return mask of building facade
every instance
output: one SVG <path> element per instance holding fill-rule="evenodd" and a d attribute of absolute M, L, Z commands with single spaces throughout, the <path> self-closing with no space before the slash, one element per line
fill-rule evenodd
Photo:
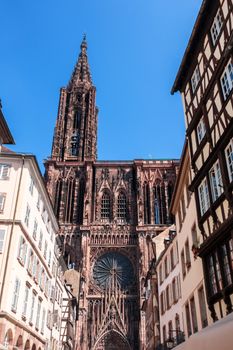
<path fill-rule="evenodd" d="M 38 166 L 34 156 L 13 153 L 13 152 L 1 151 L 0 168 L 0 298 L 0 349 L 6 349 L 49 350 L 66 349 L 60 341 L 63 314 L 62 303 L 67 294 L 64 286 L 62 269 L 59 256 L 55 246 L 55 242 L 58 225 Z"/>
<path fill-rule="evenodd" d="M 183 59 L 173 87 L 172 92 L 180 91 L 184 104 L 186 125 L 191 165 L 193 172 L 190 188 L 194 193 L 197 210 L 197 229 L 201 232 L 202 242 L 198 248 L 198 254 L 202 259 L 208 306 L 214 322 L 232 312 L 233 292 L 233 198 L 232 194 L 233 176 L 233 100 L 232 96 L 233 86 L 233 63 L 232 59 L 233 35 L 233 21 L 232 17 L 233 7 L 233 0 L 204 0 L 202 5 Z"/>
<path fill-rule="evenodd" d="M 141 307 L 144 299 L 143 290 L 146 276 L 153 254 L 149 240 L 164 230 L 172 221 L 168 211 L 176 175 L 178 160 L 97 161 L 97 110 L 95 102 L 96 90 L 92 82 L 87 57 L 87 44 L 84 37 L 79 58 L 68 86 L 61 89 L 59 106 L 51 157 L 45 162 L 47 187 L 60 225 L 60 237 L 63 242 L 63 252 L 66 263 L 81 272 L 79 311 L 77 326 L 77 349 L 145 349 L 145 317 Z"/>

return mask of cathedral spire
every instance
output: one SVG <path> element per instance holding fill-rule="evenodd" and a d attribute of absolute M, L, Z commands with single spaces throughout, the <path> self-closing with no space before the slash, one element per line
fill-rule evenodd
<path fill-rule="evenodd" d="M 76 64 L 70 81 L 68 85 L 68 88 L 76 87 L 77 86 L 81 84 L 79 83 L 87 83 L 92 84 L 90 70 L 88 62 L 87 51 L 87 45 L 86 34 L 83 34 L 83 39 L 80 46 L 80 52 L 77 63 Z"/>
<path fill-rule="evenodd" d="M 87 161 L 85 160 L 95 161 L 97 156 L 97 118 L 98 110 L 96 107 L 96 90 L 94 85 L 92 84 L 90 71 L 87 56 L 87 46 L 86 35 L 84 35 L 80 48 L 81 49 L 80 54 L 69 83 L 67 87 L 61 89 L 58 113 L 52 149 L 52 159 L 63 161 Z"/>

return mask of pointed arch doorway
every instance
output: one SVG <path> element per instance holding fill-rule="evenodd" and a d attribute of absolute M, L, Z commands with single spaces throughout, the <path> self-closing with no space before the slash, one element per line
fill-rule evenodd
<path fill-rule="evenodd" d="M 93 349 L 94 350 L 132 350 L 128 342 L 128 341 L 122 334 L 115 330 L 112 330 L 105 332 L 96 343 Z"/>

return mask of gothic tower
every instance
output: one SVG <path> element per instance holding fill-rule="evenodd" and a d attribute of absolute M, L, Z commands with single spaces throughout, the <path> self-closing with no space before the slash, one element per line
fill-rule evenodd
<path fill-rule="evenodd" d="M 87 45 L 85 36 L 81 44 L 81 51 L 76 65 L 68 86 L 61 89 L 58 115 L 52 150 L 52 159 L 59 161 L 65 161 L 69 160 L 74 161 L 96 160 L 97 117 L 97 109 L 95 106 L 95 100 L 96 90 L 92 83 L 87 56 Z"/>
<path fill-rule="evenodd" d="M 155 237 L 169 225 L 172 219 L 169 215 L 169 205 L 175 180 L 177 160 L 96 161 L 97 110 L 95 103 L 95 88 L 92 83 L 87 57 L 87 45 L 85 37 L 81 45 L 81 51 L 71 79 L 67 87 L 61 89 L 60 99 L 51 157 L 46 162 L 46 183 L 60 226 L 59 234 L 63 245 L 63 254 L 68 267 L 78 269 L 81 274 L 81 287 L 76 336 L 76 350 L 104 350 L 111 349 L 132 350 L 145 349 L 146 335 L 144 315 L 141 306 L 145 298 L 143 290 L 146 275 L 151 261 L 154 257 L 150 242 Z"/>

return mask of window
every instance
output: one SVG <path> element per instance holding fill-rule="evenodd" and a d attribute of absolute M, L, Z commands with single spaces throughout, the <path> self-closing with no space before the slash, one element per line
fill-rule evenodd
<path fill-rule="evenodd" d="M 204 215 L 205 213 L 208 209 L 210 205 L 209 196 L 209 194 L 207 180 L 205 177 L 201 183 L 198 188 L 198 192 L 199 198 L 200 207 L 201 215 Z"/>
<path fill-rule="evenodd" d="M 160 302 L 161 314 L 164 314 L 164 308 L 163 295 L 163 291 L 162 294 L 160 296 Z"/>
<path fill-rule="evenodd" d="M 174 252 L 173 248 L 171 248 L 170 255 L 171 266 L 171 270 L 173 270 L 175 266 L 174 257 Z"/>
<path fill-rule="evenodd" d="M 123 221 L 127 220 L 126 219 L 126 197 L 124 193 L 120 193 L 118 197 L 117 204 L 117 218 Z"/>
<path fill-rule="evenodd" d="M 210 256 L 208 256 L 207 261 L 208 275 L 209 281 L 208 279 L 209 285 L 209 293 L 211 296 L 215 295 L 218 291 L 217 280 L 214 265 L 214 260 L 212 255 Z"/>
<path fill-rule="evenodd" d="M 105 192 L 102 197 L 101 204 L 101 218 L 104 219 L 110 219 L 110 196 L 109 194 Z"/>
<path fill-rule="evenodd" d="M 40 195 L 38 192 L 37 203 L 36 205 L 38 210 L 40 211 L 40 207 L 41 199 Z"/>
<path fill-rule="evenodd" d="M 167 309 L 169 309 L 171 305 L 170 296 L 169 290 L 169 286 L 167 286 L 166 289 L 166 297 L 167 305 Z"/>
<path fill-rule="evenodd" d="M 47 241 L 45 241 L 44 246 L 44 253 L 43 254 L 45 259 L 47 259 L 47 251 L 48 245 Z"/>
<path fill-rule="evenodd" d="M 50 268 L 51 262 L 51 251 L 49 251 L 48 258 L 48 265 Z"/>
<path fill-rule="evenodd" d="M 198 64 L 195 69 L 191 78 L 191 84 L 193 93 L 194 93 L 197 87 L 198 83 L 200 80 L 200 74 Z"/>
<path fill-rule="evenodd" d="M 0 180 L 8 180 L 9 178 L 10 169 L 10 165 L 6 164 L 0 164 Z"/>
<path fill-rule="evenodd" d="M 185 262 L 184 249 L 182 249 L 181 254 L 181 261 L 182 271 L 183 279 L 186 275 L 186 269 Z"/>
<path fill-rule="evenodd" d="M 172 282 L 172 288 L 173 300 L 175 304 L 178 300 L 178 288 L 177 281 L 177 277 L 175 277 Z"/>
<path fill-rule="evenodd" d="M 214 45 L 215 45 L 219 36 L 223 23 L 221 14 L 219 9 L 214 19 L 213 24 L 212 24 L 210 32 L 211 32 L 211 36 L 213 44 Z"/>
<path fill-rule="evenodd" d="M 33 237 L 36 241 L 37 235 L 38 224 L 36 218 L 34 221 L 33 233 Z"/>
<path fill-rule="evenodd" d="M 28 204 L 27 205 L 26 210 L 25 217 L 24 221 L 27 226 L 29 226 L 30 211 L 30 208 Z"/>
<path fill-rule="evenodd" d="M 0 229 L 0 253 L 4 252 L 3 251 L 3 247 L 5 235 L 5 230 L 4 229 Z"/>
<path fill-rule="evenodd" d="M 42 314 L 41 329 L 41 333 L 44 334 L 44 329 L 45 323 L 46 311 L 44 307 L 43 310 Z"/>
<path fill-rule="evenodd" d="M 231 271 L 229 257 L 228 258 L 228 253 L 229 247 L 227 247 L 227 244 L 222 244 L 220 248 L 221 252 L 220 251 L 222 261 L 221 263 L 223 270 L 225 283 L 225 286 L 231 285 L 232 283 Z"/>
<path fill-rule="evenodd" d="M 32 178 L 30 180 L 29 191 L 31 194 L 32 196 L 33 194 L 34 186 L 34 182 Z"/>
<path fill-rule="evenodd" d="M 165 277 L 167 277 L 169 272 L 168 269 L 168 264 L 167 257 L 166 257 L 164 262 L 165 266 Z"/>
<path fill-rule="evenodd" d="M 188 239 L 185 243 L 185 248 L 186 264 L 187 270 L 188 272 L 191 266 L 190 250 L 189 249 L 189 242 Z"/>
<path fill-rule="evenodd" d="M 223 192 L 222 177 L 219 162 L 218 160 L 213 166 L 210 171 L 209 173 L 211 186 L 211 189 L 213 201 L 216 201 L 217 199 Z"/>
<path fill-rule="evenodd" d="M 4 193 L 0 193 L 0 213 L 2 213 L 3 212 L 6 198 L 6 194 Z"/>
<path fill-rule="evenodd" d="M 160 285 L 163 281 L 162 274 L 162 265 L 160 265 L 159 270 L 159 275 Z"/>
<path fill-rule="evenodd" d="M 27 268 L 29 273 L 32 274 L 33 265 L 34 259 L 34 255 L 32 250 L 30 247 L 29 251 L 28 262 L 28 266 Z"/>
<path fill-rule="evenodd" d="M 229 181 L 232 182 L 233 178 L 233 140 L 232 138 L 226 149 L 225 150 L 225 154 L 227 166 L 228 171 Z"/>
<path fill-rule="evenodd" d="M 206 308 L 206 305 L 204 292 L 203 285 L 198 291 L 198 295 L 200 311 L 201 318 L 202 328 L 206 327 L 208 324 Z"/>
<path fill-rule="evenodd" d="M 17 307 L 19 295 L 20 285 L 20 280 L 17 278 L 16 278 L 14 286 L 13 294 L 12 303 L 12 308 L 11 306 L 12 311 L 16 312 L 17 311 Z"/>
<path fill-rule="evenodd" d="M 204 119 L 204 117 L 202 117 L 199 122 L 197 126 L 197 135 L 198 143 L 200 144 L 204 137 L 206 133 L 206 129 Z"/>
<path fill-rule="evenodd" d="M 20 238 L 19 245 L 18 254 L 18 258 L 22 264 L 25 264 L 26 260 L 27 250 L 27 244 L 25 239 L 21 236 Z"/>
<path fill-rule="evenodd" d="M 196 311 L 195 302 L 194 297 L 190 299 L 190 305 L 191 313 L 192 323 L 193 329 L 193 333 L 196 333 L 198 330 L 197 318 Z"/>
<path fill-rule="evenodd" d="M 41 251 L 42 248 L 43 234 L 43 233 L 44 232 L 40 231 L 39 239 L 38 246 Z"/>
<path fill-rule="evenodd" d="M 39 328 L 39 323 L 40 317 L 41 305 L 42 303 L 40 299 L 38 299 L 38 304 L 37 308 L 36 321 L 35 326 L 38 330 Z"/>
<path fill-rule="evenodd" d="M 225 68 L 221 77 L 220 82 L 221 80 L 221 85 L 224 98 L 224 100 L 226 100 L 230 93 L 233 87 L 233 65 L 231 61 L 230 61 Z"/>
<path fill-rule="evenodd" d="M 24 297 L 23 306 L 22 315 L 26 317 L 27 311 L 28 302 L 29 294 L 29 286 L 27 285 L 26 284 L 25 289 Z"/>
<path fill-rule="evenodd" d="M 34 312 L 35 302 L 36 297 L 34 293 L 32 293 L 32 299 L 31 308 L 29 322 L 32 323 L 33 321 Z"/>
<path fill-rule="evenodd" d="M 186 321 L 187 331 L 188 336 L 190 336 L 192 333 L 191 324 L 190 313 L 189 309 L 189 305 L 188 302 L 185 306 Z"/>

